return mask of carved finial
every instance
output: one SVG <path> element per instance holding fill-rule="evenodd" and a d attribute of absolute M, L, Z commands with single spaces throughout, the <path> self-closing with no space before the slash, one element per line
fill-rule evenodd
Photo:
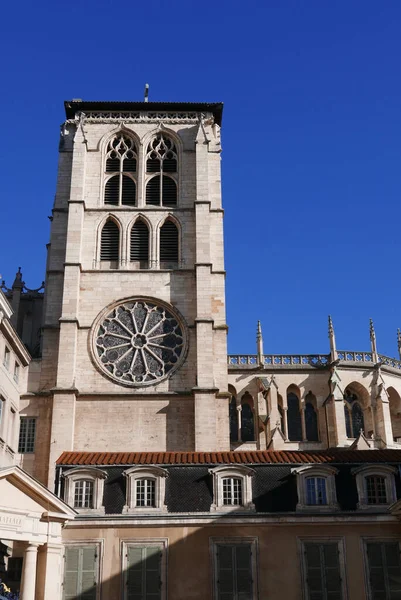
<path fill-rule="evenodd" d="M 258 320 L 257 327 L 256 341 L 257 349 L 258 361 L 259 365 L 263 365 L 263 338 L 261 324 L 260 320 Z"/>
<path fill-rule="evenodd" d="M 14 282 L 12 286 L 12 289 L 20 288 L 21 290 L 24 286 L 24 282 L 22 280 L 22 276 L 21 267 L 18 267 L 18 270 L 16 274 Z"/>
<path fill-rule="evenodd" d="M 371 350 L 373 357 L 372 357 L 374 362 L 377 363 L 378 361 L 378 357 L 376 340 L 376 336 L 373 321 L 374 320 L 370 319 L 370 334 Z"/>
<path fill-rule="evenodd" d="M 328 335 L 330 342 L 330 347 L 331 361 L 334 362 L 338 357 L 337 355 L 336 344 L 333 322 L 330 314 L 328 317 Z"/>
<path fill-rule="evenodd" d="M 146 103 L 148 102 L 149 88 L 149 84 L 147 83 L 145 84 L 144 97 L 144 102 Z"/>
<path fill-rule="evenodd" d="M 398 327 L 397 332 L 397 344 L 399 355 L 400 361 L 401 359 L 401 331 Z"/>

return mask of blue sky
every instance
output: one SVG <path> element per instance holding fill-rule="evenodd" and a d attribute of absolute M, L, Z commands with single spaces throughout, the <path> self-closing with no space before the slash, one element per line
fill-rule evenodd
<path fill-rule="evenodd" d="M 24 0 L 3 5 L 0 38 L 2 85 L 1 103 L 3 155 L 0 166 L 2 184 L 0 273 L 10 285 L 17 267 L 21 265 L 27 287 L 38 287 L 44 276 L 50 213 L 55 190 L 59 125 L 64 119 L 63 100 L 79 97 L 88 100 L 142 100 L 145 81 L 150 83 L 150 99 L 164 101 L 223 101 L 223 181 L 227 282 L 227 318 L 229 326 L 229 353 L 254 353 L 257 318 L 263 322 L 265 353 L 328 352 L 327 315 L 332 313 L 339 349 L 369 349 L 369 316 L 375 321 L 379 352 L 396 356 L 396 328 L 401 325 L 400 241 L 401 157 L 401 3 L 397 0 L 378 1 L 276 0 L 243 2 L 223 0 L 212 4 L 178 1 L 129 2 L 98 0 L 75 0 L 69 3 Z"/>

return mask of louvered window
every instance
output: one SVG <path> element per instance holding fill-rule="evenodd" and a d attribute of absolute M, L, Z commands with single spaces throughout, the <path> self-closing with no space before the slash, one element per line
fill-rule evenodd
<path fill-rule="evenodd" d="M 64 579 L 63 586 L 63 600 L 97 600 L 98 571 L 98 548 L 96 545 L 84 546 L 69 546 L 67 545 L 65 549 Z"/>
<path fill-rule="evenodd" d="M 398 542 L 385 542 L 381 543 L 375 542 L 366 543 L 368 567 L 368 582 L 370 590 L 370 600 L 398 600 L 401 596 L 401 571 L 400 550 Z"/>
<path fill-rule="evenodd" d="M 179 254 L 179 249 L 178 230 L 175 224 L 171 221 L 167 220 L 160 229 L 160 268 L 175 268 L 178 266 Z"/>
<path fill-rule="evenodd" d="M 167 137 L 160 134 L 152 140 L 148 147 L 146 158 L 146 170 L 147 174 L 146 195 L 146 204 L 150 205 L 159 206 L 173 207 L 177 205 L 177 151 L 173 142 Z M 158 174 L 149 177 L 153 172 Z"/>
<path fill-rule="evenodd" d="M 125 600 L 162 600 L 165 596 L 164 592 L 165 584 L 162 580 L 163 572 L 162 566 L 163 552 L 163 545 L 157 545 L 141 546 L 137 545 L 128 545 L 126 555 L 127 567 L 125 575 L 125 584 L 126 589 Z"/>
<path fill-rule="evenodd" d="M 119 228 L 116 223 L 112 220 L 108 220 L 103 227 L 101 235 L 100 261 L 119 261 L 119 241 L 120 239 Z"/>
<path fill-rule="evenodd" d="M 253 551 L 252 544 L 248 543 L 230 544 L 221 544 L 217 543 L 215 547 L 216 559 L 216 569 L 215 578 L 217 594 L 217 600 L 255 600 L 256 597 L 254 593 L 255 587 L 253 579 Z"/>
<path fill-rule="evenodd" d="M 304 543 L 304 554 L 306 597 L 309 600 L 342 600 L 343 596 L 343 588 L 339 555 L 339 547 L 338 543 L 333 543 Z"/>
<path fill-rule="evenodd" d="M 149 230 L 147 224 L 139 218 L 134 224 L 131 230 L 130 243 L 130 260 L 138 263 L 139 268 L 149 268 Z"/>
<path fill-rule="evenodd" d="M 132 206 L 136 206 L 136 181 L 137 159 L 137 150 L 134 140 L 127 136 L 120 134 L 111 140 L 108 145 L 106 159 L 106 176 L 104 198 L 105 204 L 117 206 L 121 205 Z"/>

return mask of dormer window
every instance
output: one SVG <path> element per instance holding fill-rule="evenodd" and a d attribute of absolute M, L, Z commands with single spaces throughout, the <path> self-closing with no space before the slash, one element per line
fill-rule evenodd
<path fill-rule="evenodd" d="M 360 467 L 353 470 L 355 476 L 359 499 L 358 506 L 359 509 L 382 509 L 396 501 L 395 483 L 394 478 L 395 469 L 388 465 L 368 465 L 370 466 Z"/>
<path fill-rule="evenodd" d="M 338 509 L 336 494 L 335 477 L 338 471 L 333 467 L 325 465 L 312 465 L 298 468 L 292 471 L 297 477 L 297 487 L 298 497 L 297 510 L 334 510 Z"/>
<path fill-rule="evenodd" d="M 127 491 L 126 504 L 123 510 L 126 513 L 143 512 L 166 511 L 165 498 L 165 481 L 168 475 L 167 470 L 154 466 L 141 466 L 137 467 L 133 467 L 125 472 L 124 475 L 127 479 Z"/>
<path fill-rule="evenodd" d="M 213 477 L 213 487 L 214 499 L 210 510 L 219 511 L 228 511 L 237 509 L 244 510 L 254 510 L 254 505 L 252 502 L 252 478 L 254 470 L 242 465 L 236 466 L 223 466 L 208 470 Z"/>
<path fill-rule="evenodd" d="M 73 507 L 80 513 L 94 512 L 99 513 L 104 513 L 103 499 L 104 481 L 107 477 L 106 472 L 96 468 L 74 468 L 64 473 L 65 483 L 64 498 L 67 504 Z"/>

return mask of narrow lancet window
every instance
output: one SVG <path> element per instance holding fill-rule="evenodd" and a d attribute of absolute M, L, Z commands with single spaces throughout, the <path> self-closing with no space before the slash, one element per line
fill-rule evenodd
<path fill-rule="evenodd" d="M 146 223 L 142 219 L 138 219 L 134 224 L 131 230 L 130 243 L 130 259 L 132 263 L 136 263 L 137 268 L 144 269 L 149 268 L 149 229 Z"/>
<path fill-rule="evenodd" d="M 178 229 L 174 222 L 167 220 L 160 229 L 160 268 L 172 269 L 178 267 L 179 255 L 179 240 Z"/>
<path fill-rule="evenodd" d="M 101 234 L 100 261 L 119 262 L 119 250 L 120 242 L 119 244 L 120 234 L 119 229 L 117 224 L 113 220 L 109 219 L 105 224 L 102 230 Z"/>

